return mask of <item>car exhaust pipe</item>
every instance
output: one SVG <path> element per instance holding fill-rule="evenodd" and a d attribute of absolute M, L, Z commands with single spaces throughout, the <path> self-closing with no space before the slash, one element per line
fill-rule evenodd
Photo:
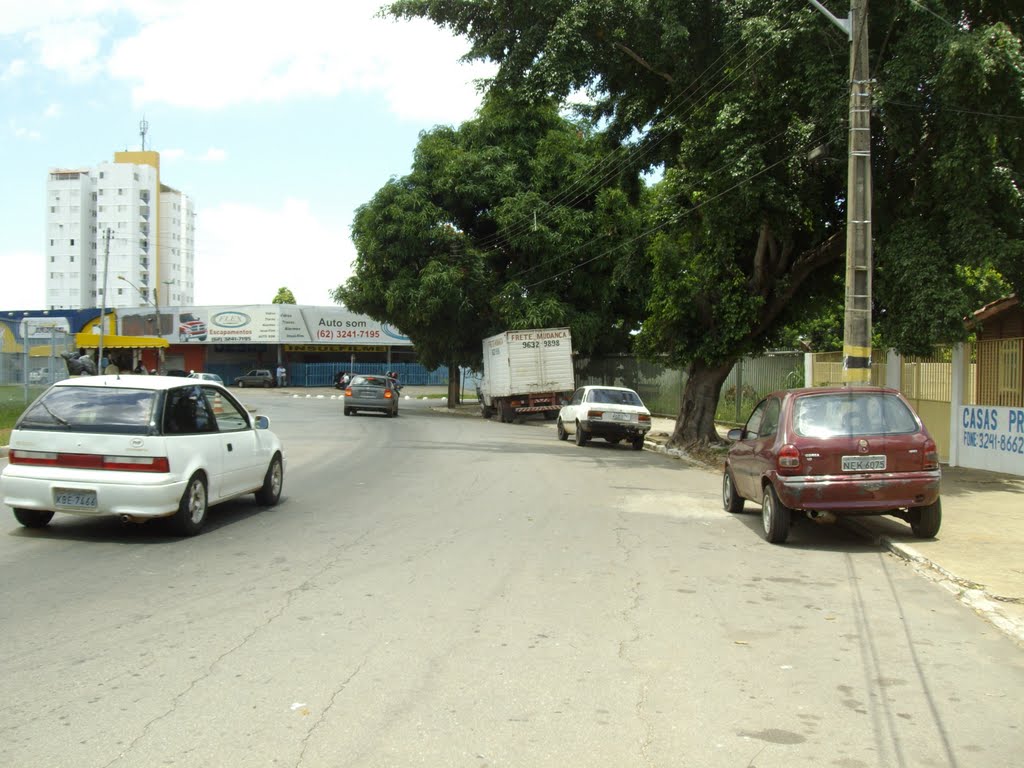
<path fill-rule="evenodd" d="M 831 524 L 835 523 L 837 519 L 834 513 L 827 511 L 820 511 L 812 510 L 807 512 L 807 516 L 813 521 L 820 524 Z"/>

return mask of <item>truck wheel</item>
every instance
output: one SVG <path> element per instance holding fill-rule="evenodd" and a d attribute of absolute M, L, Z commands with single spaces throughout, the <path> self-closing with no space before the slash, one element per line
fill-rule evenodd
<path fill-rule="evenodd" d="M 577 446 L 585 446 L 589 441 L 590 437 L 583 429 L 579 421 L 576 421 L 575 426 L 575 442 Z"/>
<path fill-rule="evenodd" d="M 934 538 L 940 529 L 942 516 L 941 509 L 941 499 L 937 499 L 933 504 L 909 510 L 909 519 L 914 535 L 919 538 Z"/>
<path fill-rule="evenodd" d="M 639 451 L 643 450 L 645 443 L 645 439 L 643 435 L 638 436 L 632 440 L 632 446 L 634 450 Z"/>
<path fill-rule="evenodd" d="M 559 440 L 567 440 L 568 434 L 565 429 L 562 420 L 558 417 L 556 424 L 556 429 L 557 435 Z"/>
<path fill-rule="evenodd" d="M 506 401 L 499 401 L 498 408 L 499 419 L 501 423 L 510 423 L 512 420 L 512 414 L 510 413 L 510 409 Z"/>
<path fill-rule="evenodd" d="M 765 538 L 768 542 L 779 544 L 785 542 L 789 532 L 791 520 L 791 510 L 781 502 L 773 486 L 769 482 L 765 487 L 762 505 L 762 518 Z"/>
<path fill-rule="evenodd" d="M 543 411 L 544 419 L 548 421 L 556 419 L 557 415 L 557 411 Z"/>

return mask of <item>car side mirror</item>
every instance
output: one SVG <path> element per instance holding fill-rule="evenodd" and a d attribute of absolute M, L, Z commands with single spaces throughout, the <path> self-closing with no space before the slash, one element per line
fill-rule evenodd
<path fill-rule="evenodd" d="M 270 424 L 268 416 L 262 415 L 257 415 L 254 419 L 253 423 L 255 429 L 269 429 Z"/>
<path fill-rule="evenodd" d="M 727 439 L 734 442 L 742 440 L 743 434 L 743 428 L 735 428 L 728 431 L 727 435 Z"/>

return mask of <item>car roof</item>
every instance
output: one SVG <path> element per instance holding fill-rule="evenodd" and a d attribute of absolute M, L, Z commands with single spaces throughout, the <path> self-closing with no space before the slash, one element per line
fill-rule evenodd
<path fill-rule="evenodd" d="M 185 377 L 152 375 L 148 376 L 131 374 L 119 375 L 112 375 L 80 376 L 71 377 L 55 383 L 54 387 L 102 387 L 151 390 L 161 391 L 182 386 L 196 386 L 196 384 L 187 381 Z M 210 383 L 214 386 L 218 386 L 215 381 Z"/>
<path fill-rule="evenodd" d="M 581 388 L 589 391 L 598 389 L 605 390 L 629 392 L 636 394 L 636 391 L 630 388 L 617 386 L 605 385 L 585 385 Z"/>
<path fill-rule="evenodd" d="M 838 385 L 830 385 L 832 386 L 795 388 L 775 391 L 765 397 L 775 396 L 780 397 L 797 397 L 805 395 L 874 393 L 899 394 L 898 390 L 887 387 L 872 385 L 856 385 L 852 386 Z"/>

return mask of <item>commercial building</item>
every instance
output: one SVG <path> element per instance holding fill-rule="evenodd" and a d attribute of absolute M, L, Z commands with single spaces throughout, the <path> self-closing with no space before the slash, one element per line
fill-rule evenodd
<path fill-rule="evenodd" d="M 160 182 L 160 154 L 154 151 L 116 152 L 113 162 L 102 163 L 93 168 L 50 169 L 47 185 L 45 297 L 48 309 L 118 308 L 143 305 L 188 304 L 194 301 L 194 205 L 187 195 Z"/>

